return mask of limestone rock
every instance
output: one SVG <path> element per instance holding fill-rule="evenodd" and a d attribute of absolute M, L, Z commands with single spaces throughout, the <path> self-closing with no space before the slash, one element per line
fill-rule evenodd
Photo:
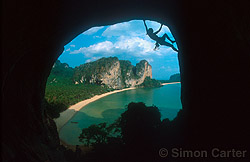
<path fill-rule="evenodd" d="M 84 64 L 79 66 L 75 68 L 75 73 L 73 79 L 76 84 L 80 83 L 85 84 L 83 83 L 90 84 L 102 84 L 106 85 L 111 88 L 116 89 L 121 89 L 127 87 L 133 87 L 142 83 L 147 76 L 151 78 L 152 78 L 152 68 L 150 64 L 145 60 L 143 60 L 136 64 L 136 66 L 133 66 L 130 61 L 122 60 L 118 60 L 118 58 L 116 57 L 111 57 L 107 58 L 102 58 L 96 61 Z"/>

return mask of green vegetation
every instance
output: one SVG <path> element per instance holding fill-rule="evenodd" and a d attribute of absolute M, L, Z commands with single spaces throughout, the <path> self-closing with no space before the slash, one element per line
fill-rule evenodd
<path fill-rule="evenodd" d="M 138 146 L 142 144 L 150 145 L 153 141 L 155 136 L 155 134 L 160 127 L 161 125 L 161 114 L 159 110 L 156 106 L 151 106 L 147 107 L 143 102 L 135 103 L 131 102 L 128 106 L 126 111 L 125 112 L 121 114 L 120 124 L 119 124 L 123 141 L 126 145 L 129 145 Z"/>
<path fill-rule="evenodd" d="M 58 59 L 55 63 L 48 78 L 46 86 L 45 95 L 45 100 L 44 102 L 45 108 L 49 116 L 53 118 L 58 118 L 60 113 L 68 108 L 69 106 L 86 99 L 93 97 L 93 96 L 102 94 L 113 90 L 114 86 L 110 85 L 104 85 L 102 82 L 104 73 L 108 75 L 108 71 L 113 68 L 116 64 L 120 64 L 121 74 L 118 74 L 119 78 L 118 77 L 117 82 L 121 81 L 119 87 L 120 88 L 129 87 L 132 85 L 127 85 L 125 81 L 128 80 L 141 78 L 144 72 L 146 61 L 147 60 L 143 60 L 136 64 L 136 66 L 133 66 L 130 61 L 124 60 L 119 61 L 117 57 L 111 57 L 107 58 L 102 58 L 96 61 L 87 63 L 74 68 L 69 67 L 69 65 L 65 63 L 61 63 Z M 154 79 L 150 79 L 150 77 L 146 77 L 146 78 L 142 84 L 137 87 L 159 87 L 161 86 L 160 82 Z"/>
<path fill-rule="evenodd" d="M 137 86 L 137 87 L 148 88 L 161 87 L 161 82 L 157 80 L 153 79 L 149 78 L 151 77 L 146 77 L 143 83 Z"/>
<path fill-rule="evenodd" d="M 183 139 L 183 130 L 176 129 L 177 125 L 178 127 L 183 126 L 183 122 L 186 118 L 182 110 L 177 114 L 178 118 L 171 121 L 169 119 L 165 119 L 161 121 L 161 114 L 159 110 L 156 106 L 147 106 L 141 102 L 137 103 L 133 103 L 128 104 L 127 109 L 121 115 L 113 124 L 109 125 L 103 123 L 92 125 L 87 128 L 82 129 L 82 132 L 79 137 L 79 140 L 84 144 L 80 146 L 84 149 L 88 148 L 89 150 L 83 154 L 79 154 L 77 158 L 78 161 L 86 161 L 86 159 L 90 159 L 90 161 L 120 161 L 124 162 L 129 161 L 155 161 L 156 155 L 158 158 L 158 154 L 159 149 L 163 146 L 170 148 L 172 147 L 172 141 L 178 139 Z M 76 153 L 67 156 L 68 160 L 76 157 Z M 76 148 L 79 147 L 77 144 Z"/>
<path fill-rule="evenodd" d="M 120 135 L 121 131 L 119 126 L 120 120 L 120 118 L 113 123 L 109 125 L 107 125 L 107 123 L 94 124 L 90 126 L 87 128 L 82 129 L 82 132 L 79 137 L 79 141 L 83 143 L 86 146 L 93 146 L 107 144 L 111 142 L 113 138 L 114 139 L 119 139 L 120 141 L 121 137 Z"/>
<path fill-rule="evenodd" d="M 133 66 L 130 61 L 126 60 L 120 60 L 121 76 L 123 86 L 127 87 L 126 88 L 130 86 L 126 86 L 125 80 L 129 80 L 135 78 L 136 78 L 137 80 L 138 76 L 136 76 L 136 67 Z M 128 75 L 129 74 L 131 75 Z"/>
<path fill-rule="evenodd" d="M 171 75 L 169 80 L 173 82 L 180 82 L 181 81 L 180 74 L 181 73 L 176 73 L 178 74 Z"/>
<path fill-rule="evenodd" d="M 128 105 L 126 110 L 113 124 L 109 125 L 103 123 L 96 125 L 92 125 L 87 128 L 82 129 L 81 136 L 80 134 L 79 139 L 85 146 L 90 146 L 91 150 L 84 155 L 78 158 L 80 162 L 83 159 L 93 159 L 93 161 L 115 161 L 134 161 L 141 161 L 141 157 L 147 156 L 143 161 L 148 161 L 148 156 L 146 155 L 152 155 L 149 153 L 156 152 L 156 154 L 158 150 L 154 150 L 161 144 L 161 139 L 166 137 L 165 133 L 161 134 L 166 129 L 165 126 L 170 123 L 161 121 L 161 115 L 159 109 L 155 106 L 146 106 L 143 102 L 137 103 L 133 103 L 133 102 Z M 115 131 L 116 135 L 113 135 Z M 138 157 L 137 155 L 143 155 Z M 152 158 L 150 161 L 154 161 Z"/>
<path fill-rule="evenodd" d="M 61 84 L 65 85 L 65 84 L 69 85 L 73 83 L 73 82 L 72 78 L 74 73 L 74 69 L 70 67 L 69 66 L 68 64 L 64 63 L 62 63 L 58 60 L 57 60 L 54 65 L 49 76 L 47 80 L 47 85 L 57 85 Z"/>
<path fill-rule="evenodd" d="M 54 83 L 56 84 L 51 84 L 46 86 L 46 90 L 45 97 L 46 100 L 49 105 L 47 107 L 49 112 L 58 110 L 56 111 L 59 113 L 67 109 L 69 106 L 86 99 L 93 97 L 93 96 L 102 94 L 110 91 L 112 90 L 104 86 L 92 84 L 86 84 L 88 85 L 82 84 L 73 85 L 65 84 L 58 84 Z M 50 114 L 52 118 L 60 117 Z M 52 110 L 52 109 L 56 109 L 57 110 Z"/>
<path fill-rule="evenodd" d="M 100 74 L 107 71 L 117 62 L 119 61 L 117 57 L 113 57 L 105 58 L 104 57 L 100 59 L 99 60 L 83 64 L 83 65 L 78 66 L 75 68 L 75 72 L 73 78 L 73 80 L 78 82 L 79 83 L 92 83 L 101 84 L 102 80 L 101 82 L 102 77 Z M 95 77 L 96 75 L 95 80 L 92 80 L 94 75 Z"/>
<path fill-rule="evenodd" d="M 181 73 L 177 73 L 172 75 L 171 75 L 169 80 L 158 80 L 162 83 L 167 83 L 176 82 L 180 82 L 181 81 L 180 74 Z"/>
<path fill-rule="evenodd" d="M 145 63 L 148 62 L 146 60 L 142 60 L 138 63 L 137 63 L 135 67 L 136 67 L 135 75 L 136 74 L 138 76 L 143 75 L 142 71 L 143 71 L 145 67 Z"/>
<path fill-rule="evenodd" d="M 100 145 L 111 145 L 115 143 L 121 146 L 125 144 L 126 145 L 132 145 L 134 146 L 144 144 L 150 144 L 155 141 L 156 134 L 161 128 L 162 124 L 161 119 L 161 115 L 159 110 L 156 106 L 152 106 L 148 107 L 143 103 L 135 103 L 131 102 L 127 107 L 126 111 L 112 124 L 108 125 L 105 123 L 101 123 L 97 125 L 92 125 L 87 128 L 82 129 L 82 133 L 80 134 L 79 139 L 85 146 L 89 146 L 100 147 Z"/>
<path fill-rule="evenodd" d="M 45 102 L 44 102 L 46 110 L 49 116 L 53 118 L 57 118 L 59 117 L 59 113 L 67 109 L 69 106 L 86 99 L 93 97 L 93 96 L 105 93 L 110 91 L 113 90 L 104 85 L 88 84 L 74 84 L 73 81 L 72 77 L 74 73 L 74 70 L 67 65 L 69 64 L 63 64 L 59 62 L 61 61 L 56 61 L 56 62 L 53 68 L 52 68 L 50 76 L 48 78 L 45 93 Z"/>
<path fill-rule="evenodd" d="M 81 84 L 82 83 L 92 83 L 99 84 L 101 85 L 103 80 L 106 76 L 115 77 L 110 75 L 114 75 L 109 73 L 114 67 L 118 68 L 122 71 L 115 74 L 118 75 L 119 79 L 117 79 L 117 83 L 120 85 L 117 87 L 122 88 L 128 87 L 132 86 L 126 83 L 126 81 L 133 79 L 139 79 L 143 76 L 145 68 L 146 60 L 143 60 L 136 64 L 136 66 L 133 66 L 130 61 L 126 60 L 120 60 L 116 57 L 109 57 L 107 58 L 102 58 L 93 62 L 90 62 L 79 66 L 74 69 L 75 71 L 73 77 L 74 82 Z M 111 83 L 107 86 L 112 87 L 113 87 L 115 83 Z"/>

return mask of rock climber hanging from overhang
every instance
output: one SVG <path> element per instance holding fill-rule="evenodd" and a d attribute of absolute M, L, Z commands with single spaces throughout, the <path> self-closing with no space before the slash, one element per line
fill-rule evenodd
<path fill-rule="evenodd" d="M 145 20 L 143 20 L 144 24 L 145 25 L 147 34 L 151 39 L 156 41 L 154 50 L 158 49 L 160 45 L 163 45 L 171 47 L 174 51 L 178 52 L 178 51 L 173 45 L 173 43 L 177 42 L 172 40 L 171 40 L 167 34 L 165 33 L 162 37 L 158 37 L 157 34 L 161 31 L 163 24 L 161 24 L 160 28 L 155 33 L 152 28 L 148 28 L 146 24 Z M 172 44 L 169 43 L 165 41 L 166 37 Z"/>

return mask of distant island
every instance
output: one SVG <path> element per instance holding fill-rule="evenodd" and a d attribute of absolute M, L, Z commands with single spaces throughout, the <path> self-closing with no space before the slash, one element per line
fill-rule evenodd
<path fill-rule="evenodd" d="M 164 83 L 168 83 L 177 82 L 181 82 L 181 80 L 180 73 L 176 73 L 176 74 L 171 75 L 169 80 L 158 80 L 159 82 Z"/>
<path fill-rule="evenodd" d="M 46 110 L 50 117 L 54 118 L 58 118 L 62 112 L 71 106 L 81 101 L 88 99 L 92 97 L 116 90 L 135 88 L 147 88 L 160 87 L 162 83 L 166 83 L 166 81 L 159 81 L 152 78 L 152 67 L 146 60 L 142 60 L 134 66 L 132 65 L 130 61 L 124 60 L 120 60 L 116 57 L 109 57 L 107 58 L 102 58 L 98 60 L 91 62 L 83 64 L 74 68 L 69 67 L 69 65 L 65 63 L 61 63 L 58 59 L 55 63 L 47 80 L 44 103 Z M 178 77 L 176 73 L 175 75 L 171 76 L 167 82 L 176 82 Z"/>

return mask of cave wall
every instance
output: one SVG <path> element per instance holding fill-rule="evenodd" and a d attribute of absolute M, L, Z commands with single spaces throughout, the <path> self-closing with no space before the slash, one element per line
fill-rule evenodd
<path fill-rule="evenodd" d="M 200 1 L 162 0 L 148 1 L 133 0 L 115 1 L 111 0 L 103 1 L 99 0 L 85 1 L 59 1 L 55 0 L 33 1 L 26 0 L 22 1 L 11 1 L 3 0 L 2 33 L 2 87 L 1 132 L 2 156 L 6 161 L 10 159 L 14 161 L 21 158 L 27 161 L 54 161 L 62 156 L 58 149 L 59 145 L 58 136 L 52 121 L 45 115 L 42 103 L 46 80 L 55 61 L 63 51 L 63 47 L 80 33 L 94 26 L 107 25 L 134 19 L 149 19 L 164 23 L 169 27 L 176 39 L 179 49 L 179 57 L 182 82 L 182 102 L 186 118 L 182 120 L 184 127 L 178 129 L 183 129 L 185 140 L 185 144 L 199 144 L 205 147 L 214 145 L 231 146 L 246 148 L 249 144 L 248 139 L 250 130 L 248 124 L 249 117 L 250 67 L 250 13 L 247 1 L 234 2 L 228 1 Z"/>

